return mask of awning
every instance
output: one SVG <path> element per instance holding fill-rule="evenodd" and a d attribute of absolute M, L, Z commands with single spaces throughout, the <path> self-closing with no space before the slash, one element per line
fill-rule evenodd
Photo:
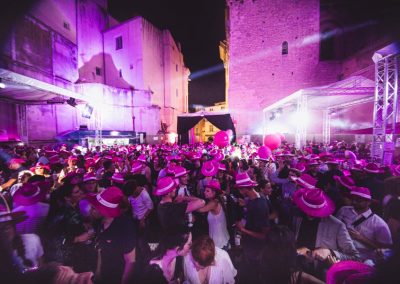
<path fill-rule="evenodd" d="M 85 101 L 85 97 L 81 94 L 75 92 L 71 90 L 57 86 L 32 78 L 7 70 L 0 68 L 0 77 L 2 81 L 6 86 L 5 88 L 0 88 L 0 98 L 8 100 L 12 102 L 21 103 L 33 103 L 44 102 L 58 98 L 62 99 L 63 98 L 67 99 L 72 97 L 73 98 L 80 101 Z M 74 88 L 71 83 L 71 88 Z"/>

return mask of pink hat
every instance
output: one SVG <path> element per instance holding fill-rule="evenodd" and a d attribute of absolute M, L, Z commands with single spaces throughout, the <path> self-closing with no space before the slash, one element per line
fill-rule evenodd
<path fill-rule="evenodd" d="M 224 155 L 220 152 L 218 152 L 213 158 L 213 160 L 220 162 L 220 161 L 224 159 Z"/>
<path fill-rule="evenodd" d="M 225 171 L 227 171 L 226 166 L 225 164 L 221 163 L 219 163 L 218 168 L 218 170 Z"/>
<path fill-rule="evenodd" d="M 100 193 L 86 197 L 93 206 L 98 210 L 101 215 L 112 218 L 117 217 L 121 215 L 120 205 L 123 200 L 123 193 L 118 187 L 112 186 L 107 188 Z"/>
<path fill-rule="evenodd" d="M 92 181 L 92 180 L 97 181 L 97 179 L 94 173 L 88 173 L 86 174 L 85 174 L 83 178 L 83 182 Z"/>
<path fill-rule="evenodd" d="M 400 176 L 400 165 L 397 165 L 392 167 L 392 172 L 394 176 Z"/>
<path fill-rule="evenodd" d="M 218 169 L 218 167 L 211 161 L 208 161 L 204 162 L 201 169 L 201 173 L 205 176 L 206 176 L 210 177 L 215 175 L 217 173 Z"/>
<path fill-rule="evenodd" d="M 53 165 L 61 162 L 61 161 L 58 155 L 56 155 L 58 154 L 54 155 L 50 157 L 49 158 L 49 164 Z"/>
<path fill-rule="evenodd" d="M 309 189 L 314 189 L 316 185 L 317 181 L 317 180 L 310 175 L 308 174 L 303 174 L 299 177 L 291 177 L 292 180 L 296 182 L 295 183 L 301 187 Z"/>
<path fill-rule="evenodd" d="M 196 160 L 200 160 L 201 159 L 201 155 L 197 153 L 193 153 L 190 155 L 190 159 L 193 161 Z"/>
<path fill-rule="evenodd" d="M 373 163 L 369 163 L 364 167 L 364 171 L 368 173 L 381 173 L 381 171 L 378 166 L 377 164 Z"/>
<path fill-rule="evenodd" d="M 145 163 L 147 162 L 146 155 L 142 154 L 141 153 L 137 159 L 137 161 Z"/>
<path fill-rule="evenodd" d="M 305 167 L 303 163 L 297 163 L 295 167 L 294 168 L 290 168 L 289 170 L 293 170 L 301 174 L 302 173 L 305 171 Z"/>
<path fill-rule="evenodd" d="M 49 171 L 50 171 L 50 167 L 49 166 L 44 164 L 40 162 L 39 162 L 35 164 L 35 166 L 30 168 L 30 171 L 34 173 L 36 169 L 45 169 Z"/>
<path fill-rule="evenodd" d="M 24 164 L 26 161 L 24 159 L 20 158 L 12 158 L 11 160 L 10 158 L 9 164 Z"/>
<path fill-rule="evenodd" d="M 235 184 L 237 188 L 252 187 L 258 186 L 257 185 L 257 183 L 250 179 L 250 178 L 247 173 L 248 172 L 243 172 L 245 173 L 241 173 L 237 174 L 236 179 L 236 184 Z"/>
<path fill-rule="evenodd" d="M 218 154 L 219 151 L 217 149 L 213 149 L 209 152 L 210 156 L 214 156 Z"/>
<path fill-rule="evenodd" d="M 216 180 L 212 179 L 214 180 L 209 181 L 208 184 L 205 185 L 206 189 L 207 187 L 212 189 L 214 190 L 221 191 L 220 183 Z"/>
<path fill-rule="evenodd" d="M 368 265 L 361 262 L 349 260 L 345 260 L 336 263 L 330 267 L 327 272 L 326 279 L 326 284 L 331 284 L 355 283 L 349 279 L 355 279 L 351 277 L 360 274 L 364 276 L 368 275 L 371 276 L 375 270 L 374 268 Z M 366 283 L 364 282 L 357 282 L 360 283 Z"/>
<path fill-rule="evenodd" d="M 349 189 L 351 189 L 351 187 L 355 186 L 355 183 L 353 179 L 349 176 L 335 176 L 337 175 L 333 176 L 334 180 L 338 182 L 345 187 Z"/>
<path fill-rule="evenodd" d="M 154 191 L 154 194 L 158 196 L 162 196 L 167 194 L 171 192 L 175 189 L 177 185 L 174 180 L 170 177 L 166 176 L 168 177 L 163 177 L 158 180 L 156 187 Z"/>
<path fill-rule="evenodd" d="M 353 195 L 361 197 L 365 199 L 371 200 L 371 196 L 370 191 L 368 188 L 362 187 L 353 186 L 352 188 L 351 186 L 351 190 L 350 194 Z"/>
<path fill-rule="evenodd" d="M 51 185 L 47 182 L 35 182 L 33 183 L 27 183 L 23 184 L 20 188 L 17 189 L 13 196 L 13 202 L 18 205 L 28 206 L 31 205 L 35 204 L 43 200 L 50 189 Z"/>
<path fill-rule="evenodd" d="M 183 176 L 189 173 L 189 171 L 185 168 L 181 166 L 178 166 L 174 167 L 174 174 L 175 178 L 178 178 Z"/>
<path fill-rule="evenodd" d="M 143 164 L 141 162 L 137 161 L 133 161 L 132 165 L 131 166 L 131 173 L 135 173 L 134 174 L 138 173 L 142 170 Z"/>
<path fill-rule="evenodd" d="M 318 161 L 315 159 L 311 160 L 307 163 L 307 166 L 314 166 L 319 165 Z"/>
<path fill-rule="evenodd" d="M 124 175 L 121 173 L 115 172 L 111 178 L 111 180 L 117 183 L 122 184 L 124 183 Z"/>
<path fill-rule="evenodd" d="M 295 191 L 293 196 L 293 200 L 296 205 L 305 213 L 310 216 L 315 217 L 326 217 L 332 214 L 335 210 L 335 206 L 332 200 L 327 196 L 325 194 L 322 190 L 318 189 L 306 189 L 302 188 Z"/>

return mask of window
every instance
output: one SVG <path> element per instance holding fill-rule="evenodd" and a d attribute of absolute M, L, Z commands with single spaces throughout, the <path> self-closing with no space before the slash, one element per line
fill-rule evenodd
<path fill-rule="evenodd" d="M 96 67 L 96 74 L 97 76 L 101 76 L 102 74 L 102 69 L 100 67 Z"/>
<path fill-rule="evenodd" d="M 282 55 L 287 55 L 288 53 L 288 43 L 289 42 L 285 41 L 282 43 Z"/>
<path fill-rule="evenodd" d="M 122 78 L 122 69 L 120 69 L 119 72 L 119 77 Z"/>
<path fill-rule="evenodd" d="M 120 36 L 116 38 L 116 50 L 122 49 L 123 47 L 123 45 L 122 36 Z"/>
<path fill-rule="evenodd" d="M 209 132 L 213 132 L 214 131 L 213 126 L 211 123 L 209 126 Z"/>
<path fill-rule="evenodd" d="M 70 26 L 68 22 L 63 22 L 63 26 L 65 29 L 70 30 Z"/>

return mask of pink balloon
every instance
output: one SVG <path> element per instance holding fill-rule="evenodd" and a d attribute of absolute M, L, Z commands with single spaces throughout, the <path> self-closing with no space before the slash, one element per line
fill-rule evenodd
<path fill-rule="evenodd" d="M 281 142 L 286 141 L 285 135 L 281 133 L 276 133 L 280 138 Z"/>
<path fill-rule="evenodd" d="M 258 150 L 258 156 L 263 159 L 266 159 L 270 157 L 272 153 L 271 149 L 269 147 L 265 146 L 261 146 Z"/>
<path fill-rule="evenodd" d="M 233 131 L 231 129 L 227 129 L 225 132 L 227 133 L 229 137 L 233 136 Z"/>
<path fill-rule="evenodd" d="M 279 136 L 275 134 L 269 134 L 264 137 L 264 145 L 270 148 L 272 151 L 276 149 L 280 146 L 281 142 L 281 140 Z"/>
<path fill-rule="evenodd" d="M 215 143 L 218 147 L 222 148 L 229 145 L 229 138 L 228 134 L 224 131 L 221 130 L 216 133 L 214 137 L 214 145 Z"/>

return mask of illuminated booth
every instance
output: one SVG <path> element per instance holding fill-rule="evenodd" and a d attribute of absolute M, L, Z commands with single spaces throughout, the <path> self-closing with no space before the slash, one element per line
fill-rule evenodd
<path fill-rule="evenodd" d="M 206 119 L 212 124 L 221 130 L 225 131 L 229 129 L 233 131 L 233 136 L 232 140 L 235 141 L 236 139 L 236 133 L 234 125 L 230 114 L 225 112 L 212 112 L 198 111 L 200 112 L 178 115 L 177 126 L 178 136 L 178 140 L 180 144 L 185 144 L 192 143 L 189 138 L 189 131 L 198 123 L 203 119 Z"/>

